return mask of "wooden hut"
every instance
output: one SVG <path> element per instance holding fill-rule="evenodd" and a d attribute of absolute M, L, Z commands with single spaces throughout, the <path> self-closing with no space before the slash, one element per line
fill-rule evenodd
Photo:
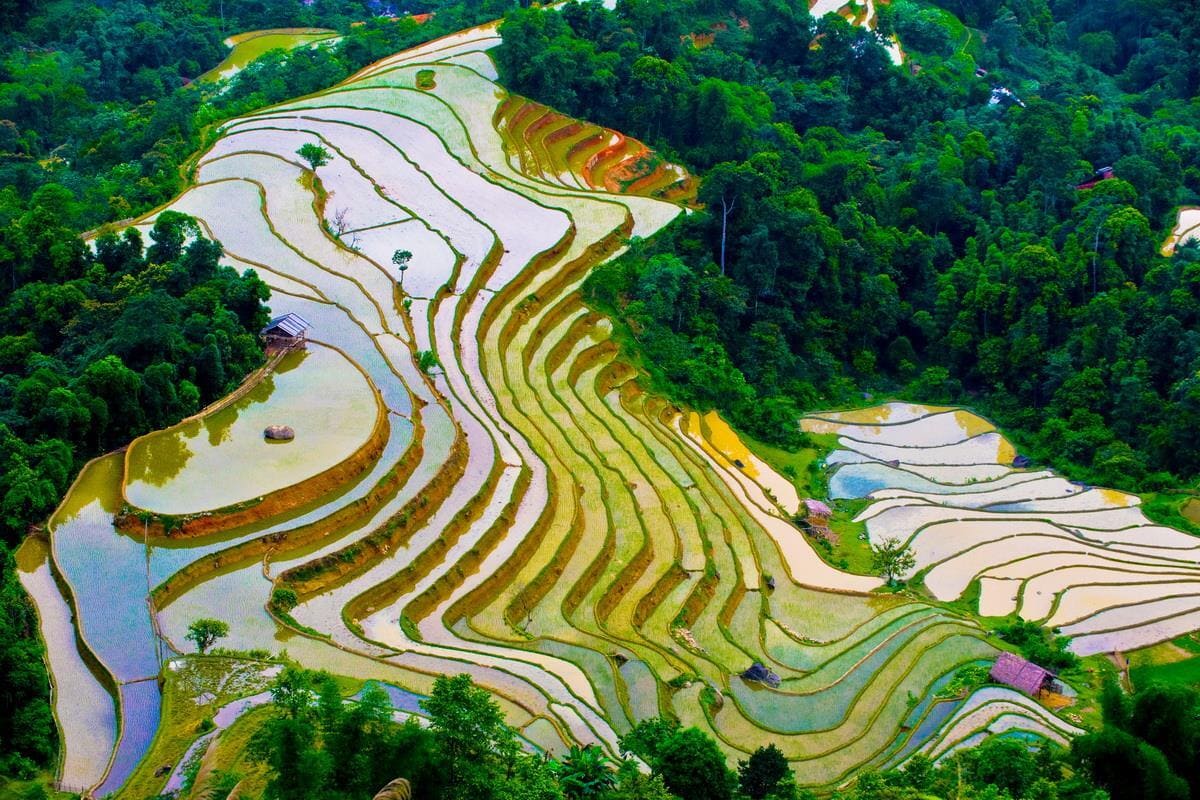
<path fill-rule="evenodd" d="M 282 350 L 301 349 L 305 347 L 307 331 L 311 326 L 308 322 L 298 315 L 293 313 L 287 313 L 271 320 L 261 333 L 264 339 L 268 351 L 277 352 Z"/>
<path fill-rule="evenodd" d="M 1002 652 L 988 674 L 992 681 L 1010 686 L 1032 697 L 1037 697 L 1042 691 L 1051 692 L 1055 690 L 1055 674 L 1017 655 L 1007 652 Z"/>

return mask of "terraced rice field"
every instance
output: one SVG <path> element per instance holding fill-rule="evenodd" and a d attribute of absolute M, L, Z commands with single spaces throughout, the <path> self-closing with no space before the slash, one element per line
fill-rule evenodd
<path fill-rule="evenodd" d="M 859 516 L 873 542 L 893 537 L 909 542 L 918 561 L 913 573 L 938 600 L 954 600 L 978 585 L 978 612 L 986 617 L 1014 614 L 1058 628 L 1072 639 L 1071 648 L 1080 655 L 1129 650 L 1150 645 L 1195 629 L 1200 623 L 1200 540 L 1151 521 L 1140 511 L 1138 496 L 1076 484 L 1047 470 L 1014 468 L 1015 449 L 985 420 L 962 410 L 889 403 L 867 414 L 823 414 L 804 419 L 803 428 L 813 433 L 837 434 L 839 448 L 827 460 L 836 467 L 829 484 L 832 496 L 872 500 Z"/>
<path fill-rule="evenodd" d="M 718 415 L 696 415 L 642 391 L 611 337 L 611 324 L 581 303 L 578 288 L 589 269 L 684 213 L 696 181 L 634 141 L 508 94 L 496 84 L 486 53 L 499 39 L 486 25 L 390 57 L 326 92 L 230 122 L 196 164 L 196 183 L 170 207 L 195 216 L 238 268 L 255 268 L 272 289 L 272 313 L 297 312 L 313 325 L 306 361 L 272 376 L 273 388 L 89 464 L 50 523 L 48 544 L 21 563 L 52 646 L 56 705 L 66 738 L 65 778 L 119 792 L 149 747 L 161 713 L 156 675 L 188 650 L 186 626 L 201 615 L 229 622 L 228 648 L 283 650 L 303 665 L 425 694 L 438 674 L 466 672 L 492 692 L 530 745 L 556 752 L 577 741 L 617 751 L 617 737 L 639 719 L 669 713 L 711 732 L 732 758 L 773 740 L 796 763 L 800 782 L 817 788 L 837 785 L 862 766 L 892 763 L 923 747 L 946 748 L 992 723 L 1056 738 L 1067 728 L 1048 711 L 1003 695 L 975 695 L 969 707 L 935 695 L 957 669 L 996 654 L 974 622 L 921 603 L 873 593 L 880 580 L 831 568 L 790 520 L 802 500 L 793 484 L 752 453 Z M 981 521 L 1034 518 L 1019 510 L 975 510 L 987 486 L 1013 483 L 986 463 L 1006 456 L 1005 443 L 963 412 L 897 408 L 808 422 L 844 434 L 847 457 L 834 486 L 885 489 L 892 475 L 911 475 L 913 486 L 870 507 L 867 517 L 895 505 L 903 519 L 961 493 Z M 1069 541 L 1097 541 L 1096 581 L 1146 565 L 1182 564 L 1187 556 L 1169 530 L 1153 529 L 1151 545 L 1128 533 L 1123 517 Z M 268 462 L 259 427 L 268 420 L 296 426 L 295 448 L 333 436 L 325 463 Z M 921 452 L 888 434 L 905 419 L 941 446 Z M 747 684 L 738 675 L 758 660 L 784 679 L 778 690 Z M 304 143 L 322 144 L 334 157 L 312 174 L 294 153 Z M 293 588 L 301 602 L 285 616 L 268 607 L 273 588 Z M 1052 513 L 1074 528 L 1104 511 L 1083 506 Z M 389 258 L 395 248 L 414 253 L 401 290 Z M 1141 576 L 1179 585 L 1188 578 L 1174 566 Z M 310 421 L 294 405 L 305 389 L 319 394 Z M 329 232 L 340 208 L 353 225 L 336 237 Z M 895 468 L 886 462 L 909 451 L 930 456 Z M 169 782 L 139 773 L 141 791 L 159 790 Z M 83 739 L 87 725 L 109 726 L 110 738 Z M 418 369 L 421 351 L 435 353 L 442 366 Z M 355 466 L 332 481 L 317 479 L 350 460 Z M 327 360 L 323 375 L 308 375 L 308 359 Z M 875 469 L 851 482 L 841 475 Z"/>

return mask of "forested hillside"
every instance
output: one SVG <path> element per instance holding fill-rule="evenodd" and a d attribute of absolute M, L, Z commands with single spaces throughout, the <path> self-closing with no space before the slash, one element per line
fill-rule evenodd
<path fill-rule="evenodd" d="M 204 126 L 263 105 L 325 88 L 359 68 L 414 43 L 502 14 L 508 3 L 415 2 L 413 12 L 438 8 L 439 14 L 421 26 L 411 19 L 379 18 L 382 5 L 364 0 L 271 0 L 225 3 L 215 0 L 136 1 L 84 3 L 67 0 L 11 0 L 12 11 L 0 11 L 0 267 L 6 274 L 25 254 L 9 226 L 29 206 L 32 193 L 39 185 L 56 184 L 68 190 L 70 201 L 55 208 L 55 222 L 79 230 L 137 214 L 172 197 L 184 183 L 178 166 L 199 147 Z M 269 53 L 227 86 L 191 86 L 194 80 L 226 57 L 225 37 L 247 30 L 313 25 L 338 30 L 344 36 L 332 46 Z"/>
<path fill-rule="evenodd" d="M 603 306 L 618 306 L 640 349 L 687 402 L 720 407 L 760 437 L 794 443 L 796 411 L 854 401 L 862 391 L 975 404 L 1012 428 L 1032 453 L 1083 479 L 1139 490 L 1190 484 L 1200 472 L 1200 252 L 1184 247 L 1171 259 L 1158 254 L 1178 205 L 1200 198 L 1200 110 L 1193 99 L 1200 84 L 1196 50 L 1200 20 L 1187 2 L 894 3 L 881 11 L 880 34 L 897 31 L 909 61 L 897 69 L 876 35 L 833 14 L 813 21 L 803 6 L 766 0 L 619 3 L 614 14 L 593 3 L 510 14 L 498 56 L 504 79 L 516 91 L 643 138 L 705 174 L 703 212 L 591 278 L 590 295 Z M 1117 177 L 1077 189 L 1106 165 Z"/>

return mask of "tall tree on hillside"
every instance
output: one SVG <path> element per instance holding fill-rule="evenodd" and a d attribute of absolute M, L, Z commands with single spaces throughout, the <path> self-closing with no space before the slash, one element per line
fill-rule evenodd
<path fill-rule="evenodd" d="M 429 717 L 435 744 L 446 772 L 446 800 L 476 800 L 481 797 L 490 797 L 495 775 L 507 773 L 515 763 L 520 749 L 512 730 L 506 726 L 499 707 L 486 690 L 475 686 L 467 674 L 455 676 L 438 676 L 429 697 L 421 704 Z"/>
<path fill-rule="evenodd" d="M 752 800 L 762 800 L 772 793 L 778 785 L 791 771 L 784 754 L 773 744 L 756 749 L 747 760 L 738 762 L 738 771 L 739 787 L 742 793 Z"/>
<path fill-rule="evenodd" d="M 916 565 L 916 557 L 908 543 L 894 537 L 884 538 L 878 545 L 872 545 L 872 569 L 887 581 L 889 585 L 893 585 Z"/>
<path fill-rule="evenodd" d="M 327 796 L 327 784 L 332 766 L 328 755 L 318 747 L 318 731 L 315 700 L 316 696 L 313 674 L 289 665 L 276 679 L 271 688 L 274 714 L 254 735 L 247 750 L 251 759 L 268 767 L 270 775 L 264 795 L 265 800 L 324 800 Z"/>
<path fill-rule="evenodd" d="M 677 722 L 663 719 L 652 719 L 641 722 L 619 740 L 622 748 L 639 756 L 649 765 L 655 774 L 661 776 L 667 789 L 677 796 L 691 800 L 732 800 L 738 777 L 728 767 L 724 755 L 711 738 L 697 728 L 681 728 Z"/>
<path fill-rule="evenodd" d="M 747 163 L 731 162 L 722 162 L 715 165 L 706 175 L 700 191 L 700 198 L 720 220 L 720 236 L 718 264 L 722 275 L 726 275 L 726 256 L 730 222 L 736 212 L 743 209 L 754 198 L 767 189 L 768 182 L 765 176 Z"/>

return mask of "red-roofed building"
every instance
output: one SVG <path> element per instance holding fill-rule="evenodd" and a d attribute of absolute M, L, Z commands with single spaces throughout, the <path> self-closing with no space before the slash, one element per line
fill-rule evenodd
<path fill-rule="evenodd" d="M 992 681 L 1010 686 L 1032 697 L 1036 697 L 1042 691 L 1054 691 L 1055 674 L 1012 653 L 1002 652 L 990 671 L 990 677 Z"/>
<path fill-rule="evenodd" d="M 1110 166 L 1098 168 L 1092 177 L 1083 183 L 1075 185 L 1075 190 L 1082 190 L 1094 188 L 1099 182 L 1111 179 L 1116 177 L 1114 168 Z"/>

